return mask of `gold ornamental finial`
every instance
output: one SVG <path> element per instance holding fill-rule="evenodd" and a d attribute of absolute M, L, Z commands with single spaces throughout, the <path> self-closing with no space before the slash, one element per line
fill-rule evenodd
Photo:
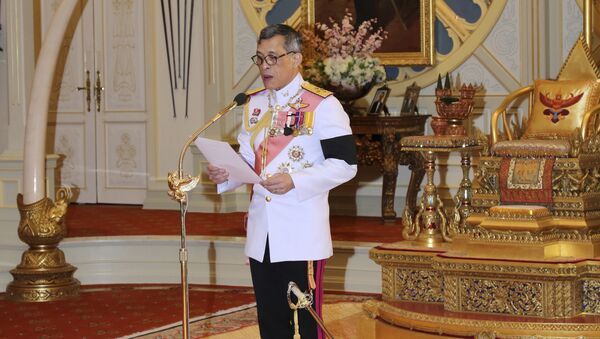
<path fill-rule="evenodd" d="M 188 175 L 182 179 L 179 176 L 179 171 L 173 171 L 168 173 L 168 185 L 169 189 L 168 194 L 172 199 L 179 202 L 183 202 L 187 201 L 187 193 L 195 188 L 198 183 L 200 179 L 200 176 L 192 176 Z"/>

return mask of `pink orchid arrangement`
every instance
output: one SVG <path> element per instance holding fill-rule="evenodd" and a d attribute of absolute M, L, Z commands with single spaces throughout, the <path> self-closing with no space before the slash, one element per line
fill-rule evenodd
<path fill-rule="evenodd" d="M 327 87 L 348 86 L 356 86 L 361 87 L 369 84 L 382 82 L 385 78 L 385 71 L 378 58 L 372 56 L 373 52 L 380 47 L 383 41 L 387 36 L 387 32 L 380 28 L 375 30 L 374 25 L 376 19 L 364 21 L 358 28 L 354 28 L 352 15 L 347 8 L 340 24 L 329 18 L 331 27 L 322 23 L 316 23 L 313 29 L 307 28 L 302 30 L 307 51 L 306 55 L 308 60 L 304 69 L 305 77 L 310 81 Z"/>

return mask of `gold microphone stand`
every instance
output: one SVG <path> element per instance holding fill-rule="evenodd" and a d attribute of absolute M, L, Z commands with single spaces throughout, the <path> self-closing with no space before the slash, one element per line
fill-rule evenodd
<path fill-rule="evenodd" d="M 182 308 L 183 316 L 182 314 L 183 339 L 189 339 L 189 294 L 187 270 L 187 265 L 188 255 L 186 245 L 186 233 L 185 218 L 187 211 L 188 203 L 188 198 L 187 193 L 196 187 L 200 179 L 200 176 L 192 176 L 188 175 L 184 176 L 183 169 L 183 160 L 186 151 L 194 140 L 205 130 L 227 113 L 236 107 L 245 104 L 249 97 L 244 93 L 240 93 L 235 97 L 234 101 L 224 108 L 202 127 L 196 130 L 183 146 L 179 156 L 178 170 L 169 172 L 168 176 L 169 196 L 180 203 L 181 241 L 181 247 L 179 251 L 179 257 L 181 273 L 182 297 L 183 303 Z"/>

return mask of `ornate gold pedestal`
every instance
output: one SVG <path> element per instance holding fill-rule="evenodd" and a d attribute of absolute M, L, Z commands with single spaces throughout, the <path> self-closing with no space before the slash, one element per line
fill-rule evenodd
<path fill-rule="evenodd" d="M 27 205 L 23 204 L 22 195 L 17 196 L 17 201 L 21 219 L 18 230 L 19 238 L 30 246 L 22 255 L 21 263 L 14 269 L 10 271 L 14 279 L 7 287 L 7 295 L 9 299 L 17 301 L 50 301 L 79 296 L 80 282 L 72 276 L 76 268 L 66 262 L 64 254 L 57 246 L 66 234 L 63 217 L 66 213 L 70 193 L 62 187 L 57 192 L 56 204 L 46 197 L 35 203 Z"/>
<path fill-rule="evenodd" d="M 370 258 L 382 266 L 382 301 L 368 302 L 364 307 L 369 315 L 400 327 L 446 335 L 473 336 L 482 338 L 535 336 L 544 337 L 600 337 L 600 258 L 562 258 L 535 261 L 498 258 L 483 258 L 455 250 L 455 242 L 433 249 L 406 241 L 378 246 L 370 251 Z"/>
<path fill-rule="evenodd" d="M 445 242 L 451 242 L 453 234 L 457 233 L 457 228 L 463 223 L 469 215 L 471 210 L 471 182 L 468 175 L 471 163 L 470 159 L 471 153 L 482 149 L 475 138 L 464 136 L 412 136 L 401 138 L 402 151 L 420 152 L 425 160 L 424 163 L 427 179 L 423 194 L 419 202 L 419 208 L 417 213 L 413 216 L 413 209 L 408 204 L 402 218 L 403 228 L 402 235 L 405 240 L 414 240 L 428 247 L 435 247 Z M 461 152 L 461 165 L 463 172 L 463 178 L 455 199 L 456 204 L 451 220 L 448 219 L 444 205 L 438 194 L 434 181 L 435 167 L 435 161 L 437 154 L 449 153 L 452 152 Z"/>

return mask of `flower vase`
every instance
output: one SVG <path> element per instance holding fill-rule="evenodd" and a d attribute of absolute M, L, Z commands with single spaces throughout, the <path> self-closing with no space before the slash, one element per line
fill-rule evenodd
<path fill-rule="evenodd" d="M 358 115 L 360 114 L 360 110 L 354 106 L 355 101 L 367 95 L 375 83 L 372 81 L 362 86 L 352 85 L 354 86 L 344 85 L 333 86 L 331 85 L 326 85 L 325 88 L 333 92 L 336 98 L 341 102 L 344 109 L 349 116 Z"/>

